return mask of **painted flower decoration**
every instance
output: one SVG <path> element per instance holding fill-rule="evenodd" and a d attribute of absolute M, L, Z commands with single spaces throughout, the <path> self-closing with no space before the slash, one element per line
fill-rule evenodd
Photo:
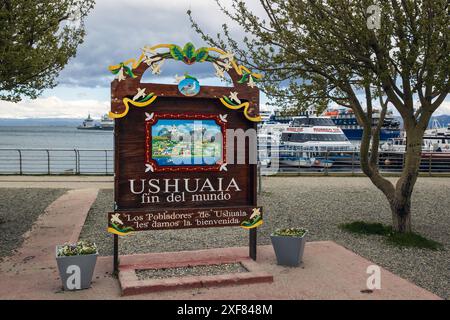
<path fill-rule="evenodd" d="M 152 56 L 150 57 L 145 57 L 147 58 L 143 61 L 148 64 L 147 65 L 151 66 L 152 64 L 161 60 L 162 60 L 162 58 L 158 56 Z"/>
<path fill-rule="evenodd" d="M 254 88 L 256 84 L 254 83 L 259 80 L 251 73 L 247 72 L 244 69 L 241 79 L 237 82 L 243 84 L 243 83 L 247 83 L 249 87 Z"/>
<path fill-rule="evenodd" d="M 224 78 L 225 77 L 224 74 L 224 69 L 221 68 L 217 63 L 213 63 L 213 65 L 216 71 L 216 76 L 220 78 Z"/>
<path fill-rule="evenodd" d="M 242 84 L 246 83 L 249 87 L 254 88 L 261 77 L 261 75 L 252 72 L 248 69 L 236 63 L 233 53 L 224 51 L 220 49 L 214 48 L 201 47 L 196 49 L 192 43 L 188 42 L 183 48 L 175 44 L 160 44 L 152 47 L 148 46 L 143 47 L 141 57 L 137 60 L 131 59 L 109 68 L 119 81 L 125 80 L 128 76 L 132 78 L 136 77 L 132 70 L 137 68 L 141 62 L 145 62 L 150 68 L 153 74 L 160 74 L 162 65 L 166 59 L 171 59 L 184 62 L 186 64 L 190 65 L 197 62 L 199 63 L 207 61 L 212 63 L 215 69 L 215 75 L 220 78 L 225 78 L 224 73 L 234 69 L 241 77 L 238 82 Z M 168 49 L 168 51 L 158 53 L 157 50 L 163 48 Z M 176 84 L 182 79 L 176 78 Z M 212 55 L 213 52 L 220 55 Z M 132 63 L 131 67 L 126 65 Z"/>
<path fill-rule="evenodd" d="M 156 63 L 151 64 L 150 68 L 151 68 L 153 74 L 160 74 L 161 72 L 161 68 L 165 60 L 166 59 L 162 59 L 158 62 L 154 62 Z"/>
<path fill-rule="evenodd" d="M 241 104 L 241 100 L 238 97 L 238 92 L 230 92 L 230 94 L 229 98 L 239 104 Z"/>
<path fill-rule="evenodd" d="M 126 79 L 126 77 L 125 77 L 123 68 L 120 68 L 117 74 L 117 78 L 119 82 Z"/>
<path fill-rule="evenodd" d="M 252 88 L 256 87 L 255 86 L 255 83 L 253 79 L 253 76 L 250 75 L 248 82 L 248 86 Z"/>
<path fill-rule="evenodd" d="M 135 101 L 142 97 L 145 97 L 145 88 L 142 89 L 138 88 L 137 91 L 136 95 L 131 99 L 134 101 Z"/>
<path fill-rule="evenodd" d="M 126 79 L 125 74 L 131 77 L 131 78 L 135 78 L 136 77 L 133 72 L 131 68 L 125 65 L 123 64 L 125 63 L 120 63 L 118 67 L 114 69 L 111 70 L 112 73 L 115 74 L 118 81 L 121 81 Z"/>
<path fill-rule="evenodd" d="M 175 60 L 182 61 L 187 64 L 190 65 L 196 62 L 203 62 L 207 60 L 208 56 L 208 52 L 206 48 L 202 47 L 196 50 L 193 44 L 189 42 L 182 48 L 177 45 L 171 45 L 170 50 L 171 57 Z"/>
<path fill-rule="evenodd" d="M 222 62 L 224 61 L 217 60 L 216 63 L 224 69 L 224 70 L 229 71 L 232 67 L 232 65 L 230 61 Z"/>

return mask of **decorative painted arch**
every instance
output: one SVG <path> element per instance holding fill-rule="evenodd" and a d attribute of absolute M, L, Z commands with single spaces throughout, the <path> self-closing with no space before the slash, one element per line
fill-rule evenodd
<path fill-rule="evenodd" d="M 139 107 L 145 107 L 151 104 L 158 96 L 171 97 L 186 97 L 178 91 L 178 87 L 174 85 L 151 83 L 141 83 L 142 76 L 147 69 L 151 69 L 153 74 L 159 74 L 164 61 L 170 59 L 182 62 L 188 65 L 207 62 L 212 63 L 216 71 L 216 76 L 224 78 L 224 72 L 228 73 L 233 83 L 233 87 L 202 86 L 201 92 L 190 98 L 217 98 L 225 107 L 235 110 L 243 109 L 244 116 L 250 121 L 257 122 L 262 121 L 259 112 L 259 91 L 255 83 L 261 79 L 262 75 L 252 72 L 244 66 L 238 64 L 232 54 L 217 48 L 203 47 L 196 49 L 192 43 L 187 43 L 183 48 L 174 44 L 160 44 L 150 47 L 144 47 L 138 59 L 133 58 L 109 67 L 110 71 L 117 76 L 111 85 L 111 111 L 108 115 L 112 118 L 121 118 L 127 116 L 130 106 Z"/>

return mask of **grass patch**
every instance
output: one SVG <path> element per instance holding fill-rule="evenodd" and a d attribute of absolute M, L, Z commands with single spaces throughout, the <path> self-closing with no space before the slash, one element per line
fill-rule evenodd
<path fill-rule="evenodd" d="M 409 247 L 426 249 L 433 250 L 442 250 L 443 248 L 442 244 L 433 240 L 428 239 L 424 237 L 419 234 L 413 232 L 407 233 L 402 233 L 392 232 L 387 236 L 386 241 L 391 244 L 396 246 L 403 247 Z"/>
<path fill-rule="evenodd" d="M 384 237 L 387 243 L 399 247 L 407 247 L 424 249 L 435 250 L 439 250 L 443 249 L 443 245 L 440 243 L 426 238 L 414 232 L 406 233 L 402 233 L 394 232 L 391 226 L 386 226 L 380 223 L 370 223 L 362 221 L 355 221 L 355 222 L 340 224 L 339 228 L 347 232 L 365 235 L 379 235 Z"/>
<path fill-rule="evenodd" d="M 339 227 L 340 228 L 345 231 L 358 234 L 375 235 L 387 235 L 392 232 L 392 228 L 384 225 L 380 223 L 370 223 L 362 221 L 354 221 L 356 222 L 340 224 Z"/>

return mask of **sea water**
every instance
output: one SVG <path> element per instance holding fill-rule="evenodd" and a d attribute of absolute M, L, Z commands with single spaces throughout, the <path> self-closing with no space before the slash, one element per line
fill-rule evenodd
<path fill-rule="evenodd" d="M 77 128 L 69 126 L 0 126 L 0 148 L 44 148 L 53 149 L 57 148 L 72 149 L 113 149 L 113 131 L 91 130 L 78 130 Z"/>
<path fill-rule="evenodd" d="M 23 173 L 37 173 L 44 174 L 48 173 L 65 174 L 81 173 L 104 174 L 113 174 L 113 131 L 89 130 L 80 130 L 72 126 L 0 126 L 0 173 L 14 174 Z"/>

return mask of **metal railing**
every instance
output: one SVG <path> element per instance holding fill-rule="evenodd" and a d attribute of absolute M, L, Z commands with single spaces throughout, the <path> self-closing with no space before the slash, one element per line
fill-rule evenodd
<path fill-rule="evenodd" d="M 48 174 L 46 175 L 58 174 L 79 175 L 81 174 L 110 175 L 114 174 L 113 154 L 113 150 L 109 149 L 35 149 L 31 148 L 25 149 L 14 149 L 0 148 L 0 174 Z"/>
<path fill-rule="evenodd" d="M 260 171 L 262 175 L 268 175 L 282 173 L 307 174 L 315 173 L 330 174 L 362 174 L 359 151 L 322 151 L 300 150 L 290 150 L 275 148 L 262 148 L 258 151 Z M 421 154 L 420 173 L 430 175 L 450 173 L 450 152 L 429 152 Z M 402 171 L 405 160 L 405 152 L 392 152 L 380 151 L 379 155 L 378 164 L 380 172 L 397 174 Z"/>
<path fill-rule="evenodd" d="M 55 174 L 78 175 L 114 175 L 114 154 L 112 149 L 26 149 L 0 148 L 0 174 L 45 174 L 50 175 Z M 261 176 L 277 173 L 292 173 L 297 174 L 318 173 L 326 175 L 332 173 L 355 174 L 362 174 L 359 155 L 359 151 L 325 151 L 281 150 L 273 147 L 266 149 L 261 148 L 258 152 Z M 423 153 L 419 172 L 430 175 L 445 173 L 450 174 L 450 152 Z M 404 159 L 404 152 L 380 152 L 378 162 L 380 171 L 387 173 L 398 173 L 403 169 Z"/>

